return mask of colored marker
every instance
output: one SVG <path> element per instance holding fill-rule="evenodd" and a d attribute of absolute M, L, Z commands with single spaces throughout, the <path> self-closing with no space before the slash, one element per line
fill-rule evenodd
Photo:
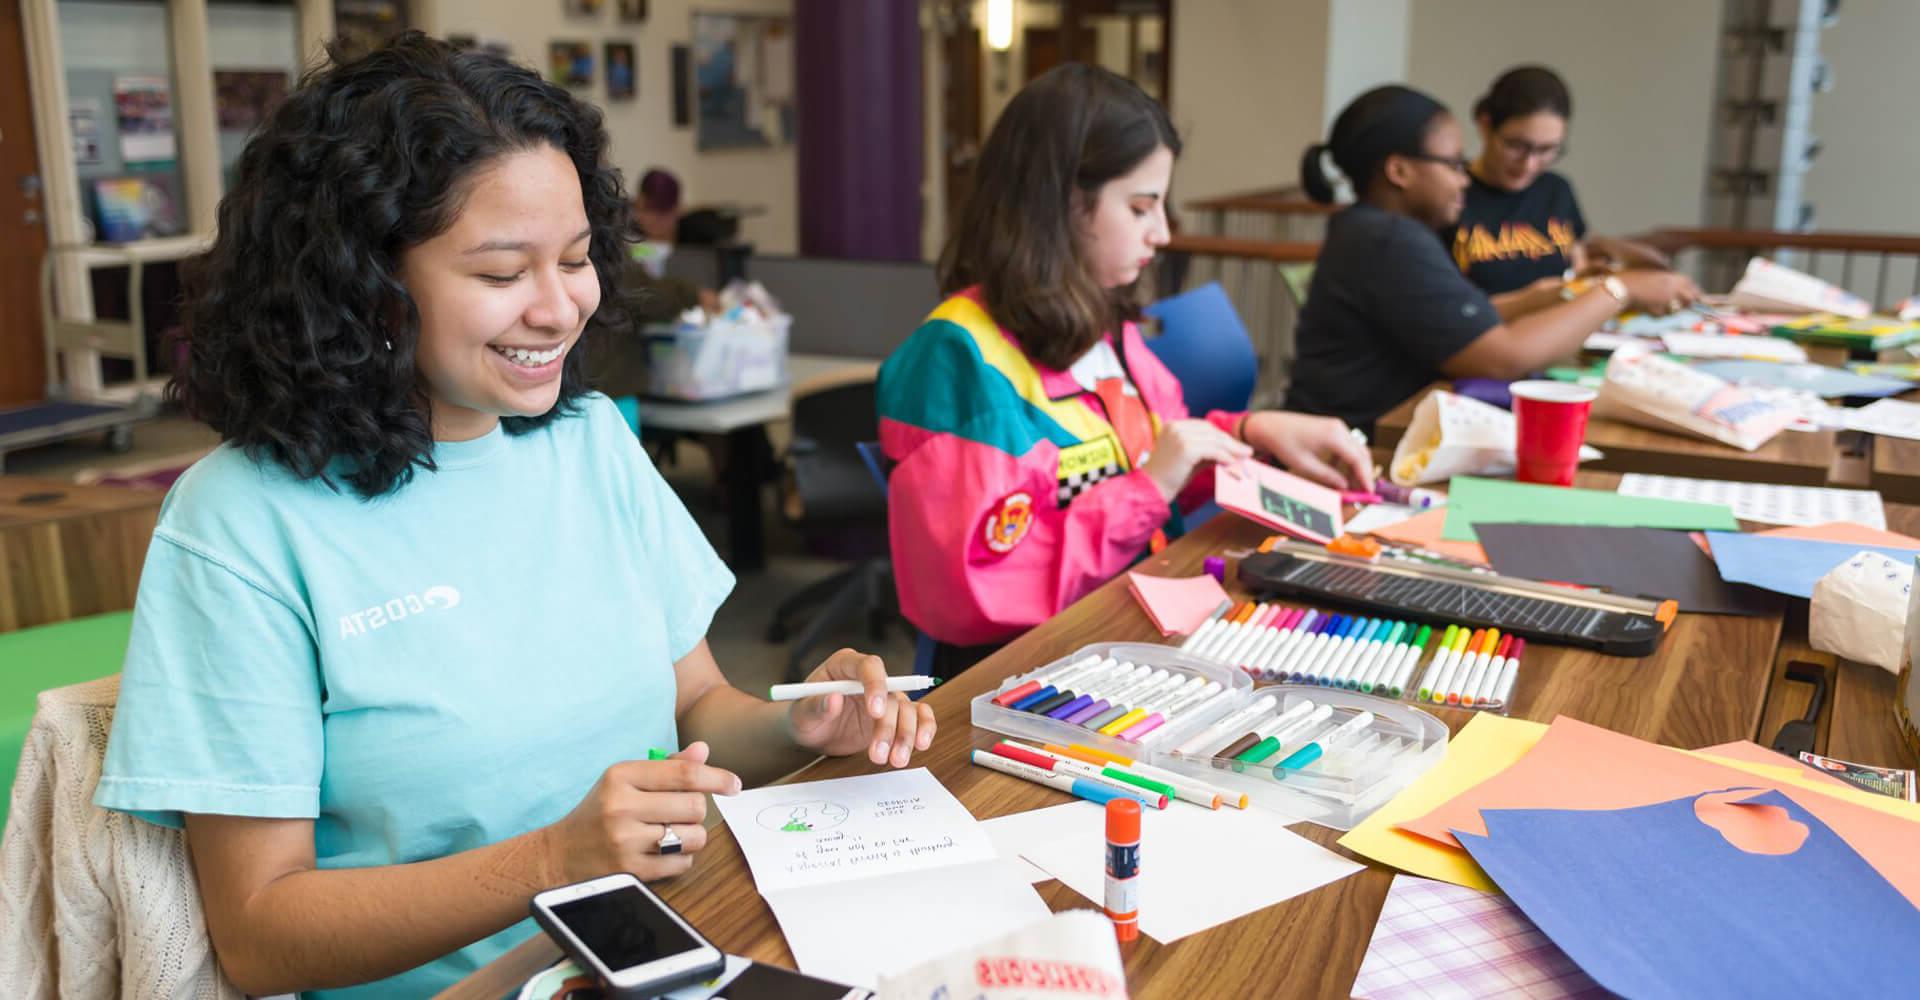
<path fill-rule="evenodd" d="M 1468 631 L 1463 629 L 1461 635 L 1456 637 L 1456 643 L 1453 652 L 1441 675 L 1436 680 L 1431 699 L 1438 704 L 1444 704 L 1449 690 L 1463 664 L 1470 664 L 1471 653 L 1479 644 L 1484 637 L 1484 632 L 1480 630 Z"/>
<path fill-rule="evenodd" d="M 1215 760 L 1225 763 L 1232 763 L 1248 750 L 1276 734 L 1294 731 L 1293 727 L 1319 713 L 1320 708 L 1327 708 L 1304 699 L 1293 707 L 1257 725 L 1250 731 L 1215 753 Z"/>
<path fill-rule="evenodd" d="M 1108 761 L 1088 761 L 1047 748 L 1040 748 L 1002 741 L 1002 745 L 1045 759 L 1050 768 L 1102 779 L 1163 796 L 1169 801 L 1179 796 L 1176 790 L 1171 784 L 1144 774 L 1133 768 L 1125 768 Z M 1218 803 L 1211 796 L 1196 804 L 1217 808 Z"/>
<path fill-rule="evenodd" d="M 1289 632 L 1290 624 L 1298 618 L 1302 612 L 1295 609 L 1282 609 L 1278 616 L 1269 622 L 1267 627 L 1253 644 L 1233 664 L 1258 677 L 1257 666 L 1271 648 L 1281 642 Z"/>
<path fill-rule="evenodd" d="M 1117 789 L 1108 784 L 1068 773 L 1046 770 L 999 755 L 985 749 L 975 748 L 969 753 L 973 763 L 999 772 L 1053 788 L 1102 805 L 1116 798 L 1130 799 L 1144 806 L 1148 804 L 1143 796 Z"/>
<path fill-rule="evenodd" d="M 1432 692 L 1440 677 L 1450 657 L 1451 652 L 1461 630 L 1458 625 L 1449 625 L 1434 655 L 1422 677 L 1416 700 L 1423 702 L 1430 701 Z"/>
<path fill-rule="evenodd" d="M 1098 673 L 1088 676 L 1075 686 L 1080 689 L 1080 694 L 1069 702 L 1045 713 L 1051 718 L 1067 720 L 1094 704 L 1100 696 L 1098 691 L 1111 689 L 1111 685 L 1121 683 L 1145 668 L 1140 668 L 1130 663 L 1117 663 L 1103 675 Z"/>
<path fill-rule="evenodd" d="M 1135 759 L 1097 748 L 1076 744 L 1065 746 L 1046 744 L 1044 748 L 1050 752 L 1097 764 L 1110 763 L 1137 774 L 1157 780 L 1173 788 L 1177 798 L 1196 804 L 1223 803 L 1240 808 L 1246 808 L 1247 796 L 1243 793 L 1229 791 L 1193 778 L 1147 764 Z"/>
<path fill-rule="evenodd" d="M 1189 634 L 1178 648 L 1182 650 L 1189 650 L 1198 642 L 1207 631 L 1226 616 L 1234 606 L 1231 598 L 1222 602 L 1193 632 Z"/>
<path fill-rule="evenodd" d="M 1376 619 L 1373 626 L 1356 646 L 1355 651 L 1344 659 L 1330 680 L 1331 686 L 1343 689 L 1357 689 L 1356 675 L 1378 655 L 1397 625 L 1385 619 Z"/>
<path fill-rule="evenodd" d="M 649 748 L 647 759 L 650 761 L 661 761 L 670 759 L 672 752 L 658 748 Z"/>
<path fill-rule="evenodd" d="M 1481 641 L 1472 658 L 1464 668 L 1456 669 L 1456 674 L 1447 692 L 1447 705 L 1458 705 L 1462 703 L 1463 692 L 1472 688 L 1484 674 L 1499 638 L 1499 630 L 1489 628 L 1482 634 Z"/>
<path fill-rule="evenodd" d="M 1122 740 L 1133 742 L 1164 723 L 1173 707 L 1196 697 L 1202 697 L 1219 689 L 1220 685 L 1202 676 L 1195 676 L 1186 683 L 1142 704 L 1139 709 L 1145 713 L 1141 718 L 1128 725 L 1120 727 L 1115 734 Z"/>
<path fill-rule="evenodd" d="M 1274 771 L 1275 777 L 1284 777 L 1285 771 L 1302 769 L 1359 735 L 1371 724 L 1374 718 L 1373 713 L 1364 710 L 1326 734 L 1300 748 L 1276 765 Z"/>
<path fill-rule="evenodd" d="M 1036 678 L 1026 681 L 994 697 L 992 703 L 999 706 L 1008 707 L 1029 695 L 1039 690 L 1045 685 L 1042 679 Z M 1089 655 L 1061 669 L 1055 676 L 1065 677 L 1079 670 L 1099 663 L 1102 658 L 1097 655 Z"/>
<path fill-rule="evenodd" d="M 1072 774 L 1102 782 L 1143 797 L 1147 804 L 1159 809 L 1165 809 L 1172 790 L 1148 779 L 1122 774 L 1117 768 L 1108 773 L 1106 769 L 1080 761 L 1057 759 L 1052 755 L 1018 744 L 1003 741 L 990 748 L 998 755 L 1045 770 L 1061 773 Z"/>
<path fill-rule="evenodd" d="M 1193 680 L 1205 682 L 1195 686 L 1190 685 L 1176 691 L 1157 707 L 1153 708 L 1147 716 L 1118 734 L 1121 739 L 1130 742 L 1137 742 L 1169 721 L 1176 718 L 1191 705 L 1212 697 L 1223 689 L 1219 682 L 1207 680 L 1203 677 L 1197 677 Z"/>
<path fill-rule="evenodd" d="M 1373 693 L 1376 687 L 1384 687 L 1401 658 L 1412 629 L 1407 622 L 1395 622 L 1385 641 L 1380 644 L 1373 657 L 1361 667 L 1349 682 L 1349 688 L 1356 688 L 1364 693 Z"/>
<path fill-rule="evenodd" d="M 1058 692 L 1060 685 L 1072 682 L 1081 677 L 1094 673 L 1105 661 L 1095 655 L 1084 659 L 1063 669 L 1045 680 L 1042 686 L 1018 699 L 1012 701 L 1006 706 L 1018 711 L 1026 711 L 1033 705 L 1048 699 Z"/>
<path fill-rule="evenodd" d="M 1255 602 L 1243 602 L 1226 620 L 1222 628 L 1216 631 L 1210 640 L 1195 650 L 1196 654 L 1211 657 L 1216 656 L 1228 644 L 1234 641 L 1245 628 L 1245 624 L 1259 608 Z"/>
<path fill-rule="evenodd" d="M 1502 676 L 1493 701 L 1493 707 L 1503 709 L 1509 706 L 1517 678 L 1518 661 L 1526 646 L 1525 639 L 1518 639 L 1510 653 L 1508 661 L 1502 672 Z"/>
<path fill-rule="evenodd" d="M 1310 650 L 1294 672 L 1295 680 L 1302 683 L 1318 683 L 1320 676 L 1328 667 L 1330 660 L 1338 654 L 1342 643 L 1346 641 L 1362 626 L 1364 619 L 1359 616 L 1336 615 L 1334 623 L 1325 635 L 1323 643 L 1316 644 L 1316 648 Z"/>
<path fill-rule="evenodd" d="M 1109 708 L 1083 720 L 1080 725 L 1090 729 L 1098 729 L 1130 712 L 1138 697 L 1166 683 L 1179 681 L 1184 675 L 1174 673 L 1163 668 L 1152 672 L 1149 677 L 1138 684 L 1116 693 L 1109 700 Z"/>
<path fill-rule="evenodd" d="M 1122 799 L 1107 802 L 1105 824 L 1106 840 L 1104 909 L 1114 926 L 1116 937 L 1121 942 L 1134 941 L 1139 935 L 1139 905 L 1138 901 L 1141 817 L 1139 805 Z"/>
<path fill-rule="evenodd" d="M 1285 679 L 1298 683 L 1309 679 L 1313 668 L 1330 645 L 1335 642 L 1347 627 L 1349 618 L 1345 615 L 1333 614 L 1328 616 L 1289 666 Z"/>
<path fill-rule="evenodd" d="M 857 696 L 864 693 L 865 687 L 862 682 L 851 680 L 830 681 L 772 685 L 769 691 L 769 700 L 775 702 L 798 700 L 809 697 L 839 694 L 846 696 Z M 889 676 L 885 684 L 888 692 L 911 692 L 929 689 L 940 683 L 939 679 L 928 675 L 915 675 Z"/>
<path fill-rule="evenodd" d="M 1175 754 L 1186 755 L 1198 753 L 1200 748 L 1265 714 L 1275 706 L 1277 699 L 1271 694 L 1258 697 L 1251 703 L 1231 713 L 1223 719 L 1216 721 L 1175 749 Z"/>
<path fill-rule="evenodd" d="M 1503 636 L 1493 655 L 1489 660 L 1486 670 L 1477 674 L 1475 680 L 1467 689 L 1463 690 L 1461 704 L 1467 707 L 1485 707 L 1490 700 L 1503 670 L 1513 642 L 1513 636 L 1509 634 Z"/>
<path fill-rule="evenodd" d="M 1318 727 L 1331 717 L 1334 707 L 1329 704 L 1321 704 L 1312 713 L 1288 726 L 1276 730 L 1236 756 L 1237 761 L 1248 763 L 1259 763 L 1276 753 L 1287 743 Z"/>
<path fill-rule="evenodd" d="M 1321 639 L 1335 624 L 1339 616 L 1329 613 L 1317 613 L 1312 622 L 1292 644 L 1285 659 L 1277 664 L 1274 673 L 1280 681 L 1297 681 L 1301 679 L 1300 666 L 1307 661 L 1315 647 L 1323 644 Z"/>
<path fill-rule="evenodd" d="M 1367 637 L 1377 626 L 1378 620 L 1367 617 L 1358 617 L 1338 644 L 1334 645 L 1320 665 L 1313 678 L 1314 682 L 1321 686 L 1333 686 L 1335 676 L 1359 649 L 1363 648 Z"/>
<path fill-rule="evenodd" d="M 1357 660 L 1346 672 L 1340 682 L 1349 690 L 1371 690 L 1370 679 L 1382 665 L 1396 656 L 1402 639 L 1408 630 L 1406 623 L 1398 621 L 1386 621 L 1377 640 L 1368 648 L 1367 655 Z"/>
<path fill-rule="evenodd" d="M 1396 699 L 1402 697 L 1421 659 L 1432 640 L 1433 630 L 1431 626 L 1423 625 L 1395 667 L 1387 687 L 1387 695 Z"/>
<path fill-rule="evenodd" d="M 1252 647 L 1266 635 L 1272 622 L 1285 610 L 1277 605 L 1263 605 L 1249 622 L 1247 627 L 1232 645 L 1223 651 L 1217 658 L 1222 662 L 1230 666 L 1237 666 Z"/>
<path fill-rule="evenodd" d="M 1287 653 L 1303 636 L 1319 616 L 1319 612 L 1311 609 L 1296 609 L 1284 624 L 1275 641 L 1257 653 L 1251 666 L 1259 678 L 1268 679 L 1276 676 L 1276 669 Z"/>

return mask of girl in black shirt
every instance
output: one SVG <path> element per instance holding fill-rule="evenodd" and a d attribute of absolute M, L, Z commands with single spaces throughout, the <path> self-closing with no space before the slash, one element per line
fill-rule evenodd
<path fill-rule="evenodd" d="M 1297 328 L 1299 353 L 1289 394 L 1290 408 L 1336 416 L 1363 428 L 1429 383 L 1443 377 L 1518 378 L 1577 352 L 1584 338 L 1626 307 L 1664 313 L 1698 297 L 1698 289 L 1684 275 L 1646 270 L 1623 272 L 1565 298 L 1559 293 L 1525 302 L 1526 291 L 1489 298 L 1456 268 L 1438 232 L 1458 219 L 1469 180 L 1460 125 L 1444 106 L 1426 95 L 1403 86 L 1384 86 L 1357 97 L 1336 119 L 1329 142 L 1308 148 L 1302 164 L 1303 187 L 1313 199 L 1329 204 L 1335 198 L 1330 173 L 1344 175 L 1359 200 L 1331 217 Z"/>
<path fill-rule="evenodd" d="M 1550 169 L 1565 152 L 1571 109 L 1570 93 L 1559 76 L 1545 67 L 1523 66 L 1504 72 L 1474 107 L 1474 119 L 1481 136 L 1481 153 L 1470 165 L 1465 204 L 1457 224 L 1443 234 L 1461 271 L 1489 296 L 1520 291 L 1539 281 L 1539 294 L 1557 294 L 1561 278 L 1569 271 L 1585 272 L 1591 264 L 1611 268 L 1668 268 L 1668 259 L 1655 248 L 1629 240 L 1591 237 L 1570 182 Z"/>

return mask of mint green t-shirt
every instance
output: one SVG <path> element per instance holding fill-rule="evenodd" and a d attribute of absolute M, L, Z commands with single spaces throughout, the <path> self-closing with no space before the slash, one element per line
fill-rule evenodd
<path fill-rule="evenodd" d="M 676 745 L 674 663 L 699 644 L 734 581 L 606 397 L 591 396 L 579 412 L 531 433 L 435 445 L 436 471 L 420 471 L 395 493 L 369 501 L 221 447 L 184 474 L 166 498 L 146 561 L 97 804 L 174 826 L 183 813 L 313 819 L 318 866 L 325 869 L 410 863 L 482 847 L 556 821 L 578 804 L 608 765 Z M 377 984 L 311 994 L 328 998 L 430 996 L 530 936 L 536 928 L 524 922 L 439 960 Z"/>

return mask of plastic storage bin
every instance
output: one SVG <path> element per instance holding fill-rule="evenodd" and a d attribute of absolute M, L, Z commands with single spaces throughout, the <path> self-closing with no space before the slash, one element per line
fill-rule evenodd
<path fill-rule="evenodd" d="M 1221 790 L 1245 793 L 1253 805 L 1339 829 L 1352 827 L 1443 756 L 1448 733 L 1444 724 L 1426 712 L 1402 702 L 1338 688 L 1304 684 L 1256 686 L 1244 671 L 1170 647 L 1145 643 L 1104 643 L 1089 646 L 1011 679 L 972 700 L 973 725 L 1033 743 L 1090 746 L 1198 779 Z M 1324 718 L 1301 730 L 1259 762 L 1219 761 L 1214 755 L 1251 729 L 1307 702 L 1295 721 L 1311 719 L 1320 706 L 1329 706 Z M 1325 748 L 1316 760 L 1290 760 L 1298 749 L 1364 713 L 1371 713 L 1366 725 L 1342 732 L 1349 738 Z M 1135 724 L 1126 724 L 1126 712 L 1108 722 L 1109 733 L 1094 727 L 1115 704 L 1142 712 Z M 1140 732 L 1132 728 L 1159 712 L 1167 717 Z M 1253 712 L 1264 698 L 1272 698 L 1271 711 Z"/>

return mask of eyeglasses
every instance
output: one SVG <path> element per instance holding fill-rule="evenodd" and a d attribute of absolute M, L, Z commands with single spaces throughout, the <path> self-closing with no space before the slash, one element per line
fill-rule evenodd
<path fill-rule="evenodd" d="M 1566 153 L 1566 143 L 1535 145 L 1524 140 L 1502 136 L 1495 136 L 1502 152 L 1508 157 L 1514 160 L 1526 160 L 1538 156 L 1547 164 L 1555 163 Z"/>
<path fill-rule="evenodd" d="M 1447 157 L 1424 153 L 1414 153 L 1412 154 L 1401 154 L 1410 159 L 1435 163 L 1447 166 L 1457 173 L 1464 175 L 1468 173 L 1470 161 L 1462 155 Z"/>

